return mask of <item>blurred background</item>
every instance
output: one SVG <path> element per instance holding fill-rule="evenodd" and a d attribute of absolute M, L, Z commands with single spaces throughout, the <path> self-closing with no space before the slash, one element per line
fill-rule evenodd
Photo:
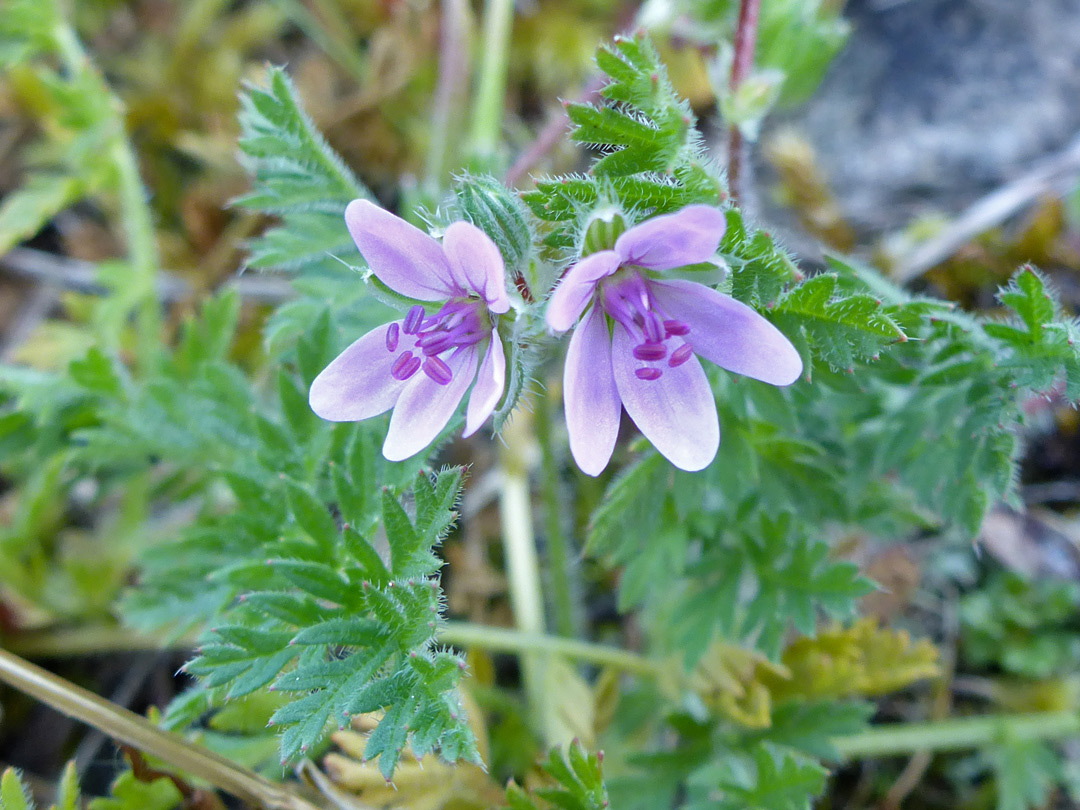
<path fill-rule="evenodd" d="M 993 309 L 995 289 L 1026 261 L 1046 271 L 1070 311 L 1080 302 L 1080 7 L 1078 0 L 766 0 L 752 90 L 733 99 L 725 87 L 735 6 L 733 0 L 520 0 L 515 8 L 503 141 L 484 167 L 510 171 L 523 189 L 532 174 L 572 171 L 583 163 L 580 151 L 562 138 L 562 100 L 595 93 L 594 47 L 617 32 L 643 25 L 655 36 L 677 86 L 700 116 L 707 139 L 721 155 L 732 120 L 757 132 L 743 202 L 753 220 L 771 230 L 813 270 L 828 251 L 855 254 L 906 284 L 981 311 Z M 207 292 L 232 282 L 244 300 L 236 359 L 256 370 L 265 350 L 262 328 L 272 307 L 293 294 L 284 275 L 246 272 L 246 243 L 268 224 L 268 217 L 229 204 L 249 187 L 237 148 L 238 91 L 244 81 L 260 82 L 267 64 L 286 65 L 312 118 L 333 146 L 386 206 L 434 205 L 454 172 L 478 160 L 463 149 L 472 54 L 483 47 L 479 5 L 456 0 L 75 0 L 67 10 L 102 85 L 79 85 L 50 61 L 20 60 L 7 51 L 0 83 L 0 359 L 26 369 L 59 369 L 79 358 L 102 317 L 101 292 L 116 289 L 114 262 L 126 254 L 122 200 L 100 166 L 108 120 L 127 128 L 150 199 L 167 328 L 172 334 Z M 870 597 L 866 612 L 890 621 L 902 615 L 944 626 L 959 689 L 1015 707 L 1044 708 L 1075 704 L 1080 693 L 1080 416 L 1052 398 L 1033 400 L 1022 488 L 1027 514 L 1000 507 L 984 525 L 978 555 L 956 555 L 930 568 L 917 541 L 862 562 L 888 590 Z M 0 572 L 0 634 L 107 616 L 129 575 L 132 546 L 86 540 L 105 531 L 89 514 L 95 493 L 75 491 L 62 505 L 49 498 L 56 484 L 44 470 L 31 491 L 0 478 Z M 116 761 L 101 737 L 32 703 L 3 692 L 0 759 L 48 780 L 73 755 L 92 786 L 107 783 Z M 183 654 L 137 653 L 66 658 L 64 675 L 136 711 L 169 701 Z M 912 774 L 869 764 L 846 772 L 829 801 L 855 807 L 874 799 L 892 807 L 911 794 L 922 806 L 979 806 L 978 794 L 954 768 Z M 450 611 L 471 620 L 499 623 L 510 615 L 502 575 L 491 565 L 493 533 L 477 530 L 448 544 Z M 29 533 L 41 539 L 64 573 L 18 580 L 16 552 Z M 589 604 L 598 617 L 613 614 L 614 605 L 600 596 Z M 504 774 L 514 768 L 514 751 L 503 751 Z"/>

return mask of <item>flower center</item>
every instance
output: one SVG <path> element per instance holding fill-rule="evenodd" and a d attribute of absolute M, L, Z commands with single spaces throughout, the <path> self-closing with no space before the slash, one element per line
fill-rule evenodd
<path fill-rule="evenodd" d="M 663 367 L 675 368 L 687 362 L 693 355 L 692 346 L 681 339 L 690 334 L 690 327 L 682 321 L 665 316 L 650 288 L 648 281 L 633 268 L 624 268 L 602 281 L 600 287 L 599 302 L 606 314 L 616 321 L 640 341 L 633 349 L 633 357 L 644 364 L 635 370 L 636 377 L 647 382 L 662 378 Z"/>
<path fill-rule="evenodd" d="M 448 300 L 435 316 L 427 317 L 423 306 L 417 305 L 411 308 L 401 322 L 392 322 L 387 327 L 385 341 L 387 352 L 394 353 L 400 351 L 391 367 L 391 376 L 398 381 L 408 380 L 420 370 L 439 385 L 448 385 L 453 378 L 452 370 L 440 355 L 451 354 L 478 343 L 490 334 L 491 327 L 484 302 L 479 299 L 462 297 Z"/>

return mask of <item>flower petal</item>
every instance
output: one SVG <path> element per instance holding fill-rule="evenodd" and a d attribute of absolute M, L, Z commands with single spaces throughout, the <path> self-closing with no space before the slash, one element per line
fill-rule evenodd
<path fill-rule="evenodd" d="M 345 213 L 346 224 L 353 239 L 375 276 L 395 292 L 413 299 L 428 301 L 444 300 L 453 295 L 456 286 L 447 260 L 442 248 L 436 240 L 411 224 L 366 200 L 353 200 L 347 207 Z"/>
<path fill-rule="evenodd" d="M 428 446 L 447 425 L 475 376 L 477 361 L 476 347 L 467 347 L 445 360 L 453 375 L 448 385 L 441 385 L 420 371 L 408 381 L 395 406 L 383 448 L 383 456 L 391 461 L 401 461 L 414 455 Z"/>
<path fill-rule="evenodd" d="M 571 337 L 564 367 L 564 405 L 571 452 L 580 469 L 590 476 L 597 476 L 603 471 L 611 457 L 618 434 L 621 406 L 612 371 L 611 356 L 611 341 L 603 311 L 593 305 Z"/>
<path fill-rule="evenodd" d="M 562 332 L 571 328 L 586 308 L 599 280 L 615 272 L 620 264 L 620 259 L 613 250 L 596 252 L 584 258 L 570 269 L 555 289 L 548 302 L 546 313 L 546 322 L 553 331 Z"/>
<path fill-rule="evenodd" d="M 642 381 L 634 373 L 642 364 L 633 357 L 632 350 L 637 341 L 621 325 L 615 324 L 612 347 L 612 365 L 618 393 L 629 415 L 648 440 L 675 466 L 691 472 L 703 469 L 713 460 L 719 445 L 720 436 L 716 405 L 704 372 L 695 356 L 676 368 L 663 365 L 661 378 Z"/>
<path fill-rule="evenodd" d="M 726 220 L 720 209 L 704 205 L 691 205 L 671 214 L 657 216 L 631 228 L 617 239 L 615 249 L 624 263 L 637 265 L 655 270 L 665 270 L 688 265 L 711 261 L 718 248 L 726 226 Z"/>
<path fill-rule="evenodd" d="M 387 351 L 386 334 L 389 325 L 383 325 L 367 333 L 348 347 L 315 378 L 309 391 L 309 405 L 318 416 L 329 421 L 360 421 L 380 414 L 393 407 L 405 384 L 391 377 L 391 368 L 399 352 Z"/>
<path fill-rule="evenodd" d="M 684 321 L 691 329 L 685 339 L 700 356 L 730 371 L 779 386 L 789 385 L 798 379 L 803 369 L 802 361 L 795 347 L 776 327 L 750 307 L 701 284 L 680 280 L 652 282 L 651 288 L 656 298 L 669 317 Z"/>
<path fill-rule="evenodd" d="M 478 430 L 495 409 L 502 397 L 505 387 L 506 363 L 503 345 L 496 329 L 493 328 L 489 347 L 478 371 L 475 385 L 470 395 L 466 413 L 466 421 L 464 437 L 470 436 Z"/>
<path fill-rule="evenodd" d="M 459 221 L 451 224 L 446 230 L 442 245 L 451 269 L 456 279 L 464 282 L 464 289 L 481 294 L 491 311 L 499 314 L 507 312 L 510 306 L 505 284 L 505 268 L 502 256 L 497 246 L 482 230 L 467 222 Z"/>

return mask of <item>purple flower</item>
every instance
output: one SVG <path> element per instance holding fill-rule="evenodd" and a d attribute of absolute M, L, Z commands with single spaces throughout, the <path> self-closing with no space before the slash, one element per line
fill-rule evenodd
<path fill-rule="evenodd" d="M 694 204 L 675 213 L 652 218 L 620 235 L 613 249 L 593 253 L 572 267 L 552 294 L 545 314 L 549 328 L 560 333 L 578 324 L 568 347 L 564 375 L 564 396 L 571 451 L 579 467 L 589 475 L 597 475 L 606 467 L 615 446 L 622 407 L 652 444 L 674 465 L 689 472 L 705 468 L 715 456 L 720 440 L 716 405 L 698 355 L 732 372 L 781 386 L 793 383 L 803 373 L 800 355 L 782 333 L 753 309 L 700 283 L 665 277 L 659 272 L 714 260 L 726 223 L 720 209 Z"/>
<path fill-rule="evenodd" d="M 423 305 L 414 305 L 402 319 L 375 328 L 349 346 L 318 375 L 310 388 L 309 403 L 315 413 L 328 421 L 359 421 L 394 409 L 382 452 L 387 459 L 398 462 L 421 451 L 442 432 L 475 379 L 466 412 L 465 437 L 473 434 L 493 412 L 503 394 L 505 382 L 505 355 L 492 314 L 506 313 L 509 309 L 503 260 L 497 246 L 480 230 L 467 222 L 456 222 L 447 227 L 442 243 L 398 217 L 365 200 L 355 200 L 345 209 L 347 228 L 374 275 L 390 289 L 411 299 L 441 305 L 432 316 Z"/>

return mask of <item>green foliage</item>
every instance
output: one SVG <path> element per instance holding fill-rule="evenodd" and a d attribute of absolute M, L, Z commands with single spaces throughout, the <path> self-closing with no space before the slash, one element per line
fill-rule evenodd
<path fill-rule="evenodd" d="M 92 800 L 88 806 L 88 810 L 173 810 L 184 803 L 184 798 L 172 780 L 163 776 L 148 782 L 140 780 L 131 771 L 124 771 L 111 786 L 109 796 Z"/>
<path fill-rule="evenodd" d="M 803 810 L 809 810 L 812 801 L 824 788 L 827 770 L 817 763 L 784 748 L 778 748 L 766 743 L 760 743 L 747 756 L 734 756 L 714 765 L 695 772 L 689 780 L 692 797 L 684 806 L 688 810 Z"/>
<path fill-rule="evenodd" d="M 114 161 L 118 133 L 123 133 L 116 100 L 104 80 L 86 58 L 55 1 L 10 0 L 0 10 L 0 63 L 11 76 L 19 95 L 33 100 L 33 110 L 46 121 L 45 136 L 28 155 L 28 171 L 21 187 L 6 195 L 0 207 L 0 255 L 36 233 L 54 216 L 82 198 L 115 191 L 118 183 Z M 58 69 L 47 57 L 54 57 L 62 67 Z"/>
<path fill-rule="evenodd" d="M 855 564 L 830 561 L 828 544 L 793 533 L 792 520 L 786 515 L 775 521 L 763 517 L 760 524 L 710 543 L 701 560 L 687 567 L 688 588 L 676 601 L 671 620 L 678 645 L 688 653 L 688 659 L 718 631 L 727 638 L 750 640 L 770 657 L 777 657 L 789 625 L 806 637 L 815 634 L 819 612 L 837 619 L 853 617 L 857 600 L 873 589 L 872 583 L 859 575 Z"/>
<path fill-rule="evenodd" d="M 1080 602 L 1080 585 L 1068 581 L 1028 580 L 1012 572 L 998 571 L 978 589 L 964 595 L 959 603 L 964 657 L 972 665 L 979 667 L 995 666 L 1010 674 L 1031 678 L 1044 678 L 1076 672 L 1080 664 L 1080 632 L 1071 626 Z"/>
<path fill-rule="evenodd" d="M 12 768 L 7 768 L 0 779 L 0 810 L 31 810 L 34 806 L 28 791 L 22 783 L 19 773 Z"/>
<path fill-rule="evenodd" d="M 552 248 L 573 248 L 582 244 L 584 225 L 593 209 L 614 205 L 640 214 L 672 211 L 694 202 L 717 204 L 723 199 L 722 185 L 707 165 L 689 104 L 676 94 L 653 45 L 642 33 L 631 38 L 618 37 L 612 46 L 601 46 L 596 55 L 597 66 L 611 79 L 602 92 L 608 105 L 568 104 L 566 110 L 573 126 L 571 137 L 580 142 L 595 145 L 603 152 L 586 175 L 539 180 L 535 191 L 522 193 L 522 198 L 536 217 L 550 226 L 544 242 Z"/>
<path fill-rule="evenodd" d="M 239 143 L 254 184 L 253 190 L 235 202 L 244 207 L 277 215 L 282 222 L 251 242 L 249 263 L 251 267 L 293 270 L 309 270 L 336 257 L 356 263 L 356 251 L 341 216 L 350 200 L 371 195 L 327 144 L 301 106 L 295 87 L 281 68 L 269 68 L 266 89 L 250 85 L 241 97 L 241 137 Z"/>
<path fill-rule="evenodd" d="M 1036 740 L 1008 740 L 985 751 L 985 760 L 994 775 L 997 794 L 997 810 L 1029 810 L 1046 806 L 1052 790 L 1062 779 L 1062 768 L 1060 759 L 1054 751 L 1044 743 Z"/>
<path fill-rule="evenodd" d="M 525 791 L 512 782 L 506 787 L 507 806 L 513 810 L 539 810 L 550 807 L 565 810 L 605 810 L 609 804 L 602 768 L 603 753 L 588 753 L 579 742 L 574 741 L 565 752 L 560 748 L 553 748 L 546 761 L 540 763 L 540 768 L 555 784 L 551 787 L 538 787 L 531 791 Z"/>
<path fill-rule="evenodd" d="M 895 306 L 888 306 L 857 285 L 849 284 L 846 292 L 838 274 L 823 273 L 808 280 L 791 290 L 777 303 L 773 317 L 779 327 L 801 348 L 805 361 L 813 355 L 836 369 L 852 372 L 857 361 L 873 358 L 890 343 L 908 340 L 895 318 Z"/>
<path fill-rule="evenodd" d="M 1080 350 L 1076 347 L 1080 336 L 1080 327 L 1075 320 L 1064 318 L 1059 300 L 1042 274 L 1029 265 L 1016 274 L 1007 286 L 999 290 L 998 298 L 1002 305 L 1013 311 L 1011 321 L 1003 323 L 989 323 L 984 326 L 985 335 L 996 341 L 1003 356 L 1003 370 L 1017 387 L 1034 392 L 1050 392 L 1057 383 L 1063 383 L 1067 399 L 1072 402 L 1080 401 Z"/>
<path fill-rule="evenodd" d="M 367 758 L 379 757 L 383 773 L 389 778 L 407 740 L 418 757 L 438 747 L 449 760 L 475 757 L 475 743 L 463 720 L 460 702 L 452 690 L 465 664 L 456 656 L 433 649 L 441 593 L 434 577 L 441 563 L 429 551 L 451 524 L 459 474 L 450 470 L 430 481 L 422 474 L 412 488 L 418 516 L 411 522 L 396 498 L 384 491 L 381 512 L 390 561 L 379 555 L 372 535 L 364 536 L 347 526 L 339 534 L 324 507 L 299 485 L 289 484 L 287 497 L 303 538 L 268 543 L 266 564 L 240 563 L 228 572 L 228 579 L 242 589 L 238 602 L 203 641 L 199 656 L 186 666 L 209 686 L 227 688 L 226 697 L 241 697 L 272 683 L 271 690 L 289 694 L 290 702 L 273 713 L 270 723 L 283 728 L 282 755 L 290 760 L 321 742 L 328 721 L 342 728 L 353 715 L 386 709 L 384 717 L 367 744 Z M 361 491 L 364 482 L 352 481 L 350 488 Z M 366 523 L 364 513 L 353 514 Z"/>
<path fill-rule="evenodd" d="M 65 462 L 122 485 L 130 471 L 152 477 L 152 496 L 171 500 L 180 496 L 194 508 L 195 520 L 143 555 L 141 581 L 124 602 L 126 618 L 138 627 L 180 633 L 191 627 L 209 627 L 199 656 L 187 667 L 210 687 L 203 711 L 271 686 L 285 698 L 272 717 L 286 759 L 318 745 L 329 722 L 342 725 L 354 714 L 385 709 L 384 719 L 367 748 L 389 777 L 406 742 L 420 755 L 437 748 L 450 760 L 477 756 L 454 688 L 463 666 L 459 658 L 433 647 L 441 603 L 435 547 L 452 524 L 461 475 L 452 469 L 432 477 L 419 471 L 420 462 L 392 465 L 377 456 L 384 423 L 333 426 L 312 417 L 301 382 L 285 368 L 277 375 L 276 398 L 267 398 L 228 358 L 239 307 L 234 293 L 208 302 L 199 317 L 186 325 L 176 350 L 147 379 L 130 380 L 100 352 L 92 350 L 64 384 L 67 396 L 84 410 Z M 311 376 L 334 352 L 329 328 L 315 330 L 298 343 L 297 359 Z M 33 386 L 12 392 L 32 399 Z M 42 493 L 53 493 L 55 485 L 43 480 Z M 407 491 L 409 513 L 399 500 Z"/>
<path fill-rule="evenodd" d="M 183 797 L 173 782 L 168 777 L 161 777 L 151 782 L 140 781 L 131 771 L 123 771 L 111 786 L 109 796 L 91 800 L 87 806 L 91 810 L 174 810 L 182 805 Z M 26 787 L 22 783 L 19 773 L 8 767 L 0 778 L 0 810 L 34 810 L 35 806 Z M 57 786 L 56 798 L 49 810 L 78 810 L 82 805 L 80 801 L 80 790 L 74 762 L 68 762 Z"/>

